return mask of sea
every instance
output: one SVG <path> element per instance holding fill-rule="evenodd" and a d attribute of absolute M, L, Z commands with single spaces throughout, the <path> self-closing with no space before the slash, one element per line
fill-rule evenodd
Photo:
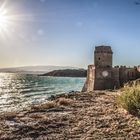
<path fill-rule="evenodd" d="M 52 95 L 56 95 L 65 93 L 69 94 L 70 92 L 77 91 L 81 91 L 85 81 L 85 78 L 69 77 L 56 77 L 40 76 L 33 74 L 29 74 L 9 73 L 0 73 L 0 112 L 10 111 L 20 111 L 25 109 L 33 105 L 41 103 L 46 102 L 48 98 Z"/>

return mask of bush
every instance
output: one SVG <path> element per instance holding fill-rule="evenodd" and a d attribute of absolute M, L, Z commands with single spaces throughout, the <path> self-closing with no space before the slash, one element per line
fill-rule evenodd
<path fill-rule="evenodd" d="M 117 101 L 118 105 L 122 107 L 132 114 L 138 116 L 140 116 L 140 85 L 135 85 L 136 84 L 129 86 L 130 85 L 123 86 L 125 87 L 121 89 L 121 91 L 120 95 L 117 96 Z"/>

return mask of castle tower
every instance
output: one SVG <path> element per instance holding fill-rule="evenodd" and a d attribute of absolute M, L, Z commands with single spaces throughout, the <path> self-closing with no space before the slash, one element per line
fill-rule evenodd
<path fill-rule="evenodd" d="M 110 46 L 97 46 L 95 47 L 94 56 L 94 64 L 95 70 L 94 72 L 95 76 L 93 81 L 94 81 L 93 89 L 96 90 L 101 90 L 108 89 L 112 88 L 112 81 L 113 83 L 112 78 L 112 55 L 113 53 Z"/>
<path fill-rule="evenodd" d="M 112 55 L 113 53 L 110 46 L 97 46 L 95 47 L 94 56 L 94 63 L 95 67 L 100 68 L 108 67 L 112 67 Z"/>
<path fill-rule="evenodd" d="M 110 46 L 96 46 L 94 52 L 94 65 L 90 65 L 88 66 L 87 75 L 87 79 L 82 91 L 87 91 L 100 90 L 109 89 L 113 89 L 115 85 L 118 85 L 119 77 L 118 72 L 119 74 L 119 69 L 113 69 L 112 66 L 112 54 L 113 54 L 112 50 Z"/>

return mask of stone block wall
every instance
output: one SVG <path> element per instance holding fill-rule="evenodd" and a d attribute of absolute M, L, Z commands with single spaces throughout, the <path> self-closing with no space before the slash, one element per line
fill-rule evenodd
<path fill-rule="evenodd" d="M 134 68 L 129 68 L 125 66 L 121 66 L 119 69 L 119 77 L 120 85 L 122 86 L 127 82 L 132 81 L 130 80 L 134 80 L 138 78 L 137 75 L 137 70 L 134 66 Z"/>
<path fill-rule="evenodd" d="M 112 89 L 113 85 L 112 84 L 113 81 L 112 76 L 112 68 L 106 68 L 108 67 L 104 68 L 95 68 L 95 77 L 94 90 L 98 90 L 98 89 L 102 90 L 107 89 Z"/>
<path fill-rule="evenodd" d="M 89 65 L 88 68 L 87 72 L 87 76 L 86 81 L 82 90 L 83 92 L 88 91 L 88 92 L 93 91 L 95 79 L 95 69 L 94 65 Z"/>

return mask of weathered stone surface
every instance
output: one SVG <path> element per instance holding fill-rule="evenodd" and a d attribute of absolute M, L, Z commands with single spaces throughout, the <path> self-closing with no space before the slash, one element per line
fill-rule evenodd
<path fill-rule="evenodd" d="M 130 139 L 140 139 L 140 127 L 137 123 L 138 118 L 131 115 L 127 112 L 122 109 L 117 108 L 115 101 L 116 92 L 111 92 L 107 91 L 100 92 L 82 93 L 75 93 L 68 95 L 64 94 L 51 99 L 55 104 L 56 106 L 52 108 L 45 108 L 43 102 L 43 109 L 40 104 L 37 109 L 30 108 L 32 109 L 22 112 L 1 113 L 0 118 L 0 139 L 20 139 L 27 140 L 25 139 L 31 140 L 35 139 L 39 140 L 43 139 L 50 140 L 91 140 L 98 139 L 96 140 L 109 139 L 117 140 Z M 57 104 L 60 98 L 65 98 L 73 101 L 72 104 L 63 105 Z M 45 104 L 48 105 L 48 100 Z"/>

